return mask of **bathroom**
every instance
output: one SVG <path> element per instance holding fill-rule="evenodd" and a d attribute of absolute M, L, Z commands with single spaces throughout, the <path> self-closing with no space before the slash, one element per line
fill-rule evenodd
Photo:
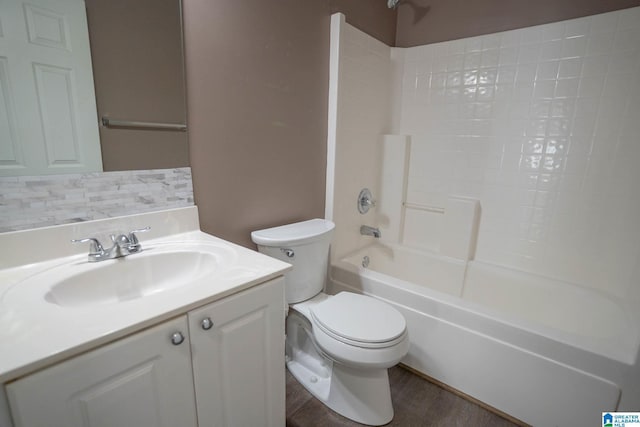
<path fill-rule="evenodd" d="M 378 169 L 365 166 L 381 164 L 381 152 L 371 147 L 349 147 L 357 164 L 344 166 L 337 157 L 334 164 L 327 160 L 327 124 L 330 120 L 330 15 L 338 11 L 346 14 L 346 22 L 390 46 L 409 47 L 490 34 L 638 6 L 636 1 L 592 2 L 567 1 L 506 7 L 502 2 L 487 1 L 466 10 L 446 2 L 402 1 L 394 11 L 383 0 L 295 2 L 263 2 L 259 1 L 213 2 L 183 0 L 186 83 L 186 104 L 189 145 L 188 162 L 183 153 L 167 153 L 168 159 L 180 159 L 174 163 L 161 158 L 157 165 L 144 162 L 165 151 L 148 148 L 141 153 L 120 152 L 108 158 L 122 163 L 138 157 L 141 163 L 108 166 L 111 171 L 165 169 L 164 175 L 151 172 L 118 172 L 117 184 L 122 192 L 130 179 L 134 194 L 141 180 L 157 190 L 121 203 L 104 204 L 116 196 L 98 182 L 93 202 L 101 204 L 93 218 L 86 201 L 60 222 L 111 216 L 192 204 L 198 205 L 201 230 L 251 248 L 250 232 L 257 229 L 315 217 L 326 217 L 331 202 L 337 227 L 334 256 L 342 257 L 370 243 L 371 239 L 358 233 L 359 225 L 379 226 L 385 240 L 395 234 L 390 222 L 377 222 L 374 211 L 385 207 Z M 532 222 L 525 232 L 534 237 L 513 241 L 507 233 L 519 236 L 519 224 L 508 219 L 521 213 L 507 202 L 532 208 L 522 214 L 545 216 L 551 211 L 535 203 L 560 203 L 559 192 L 542 194 L 536 191 L 544 182 L 526 183 L 507 189 L 499 186 L 499 167 L 493 167 L 483 179 L 496 179 L 491 199 L 479 198 L 481 232 L 475 251 L 487 259 L 509 259 L 512 264 L 545 276 L 531 251 L 540 251 L 536 235 L 551 232 L 543 229 L 545 218 Z M 598 269 L 598 274 L 605 274 L 619 265 L 638 266 L 637 229 L 614 228 L 603 242 L 606 222 L 591 223 L 608 203 L 619 209 L 607 209 L 609 223 L 622 226 L 638 209 L 632 192 L 628 199 L 578 200 L 587 209 L 601 209 L 579 224 L 570 217 L 564 218 L 575 225 L 568 233 L 577 233 L 568 248 L 550 247 L 553 251 L 564 249 L 569 252 L 599 243 L 612 250 L 604 255 L 606 268 Z M 468 197 L 480 197 L 475 177 L 488 171 L 456 165 L 457 157 L 411 139 L 412 150 L 417 147 L 427 159 L 423 166 L 410 164 L 410 185 L 414 191 L 421 178 L 427 187 L 413 193 L 415 205 L 432 205 L 441 209 L 448 200 L 428 187 L 442 181 L 457 196 L 470 186 L 474 189 Z M 428 105 L 411 110 L 408 99 L 395 96 L 391 85 L 386 95 L 375 90 L 388 110 L 372 116 L 354 114 L 354 122 L 366 122 L 365 135 L 351 133 L 354 141 L 375 145 L 384 134 L 426 132 L 404 112 L 427 111 Z M 426 239 L 412 242 L 425 250 L 433 250 L 441 243 L 433 239 L 440 227 L 438 220 L 419 222 L 430 213 L 421 211 L 403 221 L 414 221 Z M 27 206 L 35 210 L 31 225 L 51 225 L 49 218 L 42 222 L 43 196 L 39 187 L 33 204 L 21 199 L 19 228 L 29 227 Z M 369 216 L 360 216 L 356 210 L 356 197 L 362 187 L 370 187 L 379 204 Z M 389 82 L 401 83 L 410 71 L 408 62 L 386 63 L 370 77 L 378 79 L 380 72 L 389 72 Z M 334 167 L 345 183 L 335 184 L 343 199 L 325 200 L 327 168 Z M 495 155 L 487 140 L 461 160 L 470 163 Z M 2 202 L 2 231 L 15 229 L 16 212 Z M 618 157 L 631 163 L 615 167 L 629 174 L 614 178 L 633 180 L 633 160 L 637 158 L 637 150 Z M 590 184 L 565 181 L 566 185 L 578 186 L 593 185 L 595 194 L 586 194 L 586 198 L 607 194 L 604 182 Z M 638 86 L 630 86 L 626 94 L 621 94 L 637 112 L 637 98 L 631 96 Z M 576 257 L 575 264 L 555 265 L 556 271 L 566 268 L 580 270 L 582 258 Z M 478 100 L 474 114 L 495 114 L 480 109 L 489 107 Z M 590 240 L 583 231 L 594 227 L 602 231 Z M 602 252 L 594 252 L 588 262 L 594 268 Z M 638 269 L 610 273 L 638 277 Z M 639 375 L 637 358 L 633 370 L 628 375 L 631 380 Z M 180 117 L 166 113 L 168 122 L 183 122 Z M 1 177 L 3 189 L 17 179 Z M 637 286 L 629 289 L 629 298 L 638 297 Z M 434 200 L 415 200 L 431 191 Z M 338 208 L 346 212 L 344 221 L 338 219 Z M 560 167 L 571 168 L 571 155 Z M 445 113 L 431 110 L 436 121 Z M 623 409 L 637 410 L 633 401 Z M 625 246 L 624 258 L 615 258 Z M 583 120 L 581 132 L 590 130 Z M 445 103 L 448 109 L 462 105 Z M 488 137 L 481 128 L 479 139 Z M 117 110 L 104 111 L 118 117 Z M 3 190 L 0 201 L 8 200 Z M 595 408 L 601 412 L 616 408 Z M 188 193 L 193 184 L 193 200 Z M 534 197 L 551 196 L 545 201 Z M 519 111 L 523 119 L 529 112 Z M 462 175 L 446 173 L 460 170 Z M 498 215 L 489 215 L 503 207 Z M 628 387 L 624 384 L 623 401 Z M 77 189 L 77 179 L 70 185 Z M 24 198 L 24 188 L 17 192 Z"/>

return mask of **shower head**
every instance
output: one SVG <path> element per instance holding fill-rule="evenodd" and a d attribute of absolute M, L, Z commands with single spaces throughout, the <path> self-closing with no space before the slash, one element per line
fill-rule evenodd
<path fill-rule="evenodd" d="M 401 0 L 387 0 L 387 4 L 388 8 L 392 9 L 396 9 L 397 8 L 400 1 Z"/>

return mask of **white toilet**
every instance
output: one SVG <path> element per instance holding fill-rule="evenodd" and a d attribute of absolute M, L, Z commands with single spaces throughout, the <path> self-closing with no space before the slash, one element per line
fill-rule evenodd
<path fill-rule="evenodd" d="M 252 232 L 251 236 L 260 252 L 292 264 L 293 268 L 286 276 L 286 297 L 289 309 L 286 325 L 286 352 L 287 368 L 301 384 L 317 398 L 336 412 L 357 422 L 370 425 L 382 425 L 392 421 L 393 413 L 387 369 L 398 363 L 408 352 L 409 343 L 405 320 L 399 312 L 389 305 L 371 297 L 344 291 L 334 296 L 323 293 L 327 273 L 331 236 L 335 225 L 329 220 L 316 219 Z"/>

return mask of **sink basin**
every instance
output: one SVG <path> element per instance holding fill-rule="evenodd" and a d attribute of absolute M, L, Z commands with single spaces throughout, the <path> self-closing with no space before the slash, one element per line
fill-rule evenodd
<path fill-rule="evenodd" d="M 64 264 L 42 272 L 31 277 L 18 284 L 5 296 L 4 300 L 13 296 L 20 298 L 19 294 L 38 288 L 42 290 L 39 294 L 48 302 L 62 307 L 83 307 L 117 303 L 142 298 L 188 286 L 214 277 L 229 264 L 233 256 L 233 252 L 222 247 L 199 245 L 195 248 L 165 249 L 159 250 L 155 248 L 121 258 L 92 263 L 85 261 Z"/>

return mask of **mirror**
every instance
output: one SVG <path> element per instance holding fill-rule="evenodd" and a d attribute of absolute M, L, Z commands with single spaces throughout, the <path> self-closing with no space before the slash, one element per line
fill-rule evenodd
<path fill-rule="evenodd" d="M 188 144 L 186 132 L 159 126 L 144 128 L 129 125 L 109 127 L 102 125 L 101 118 L 158 124 L 186 124 L 186 113 L 181 6 L 181 0 L 3 0 L 0 4 L 0 176 L 69 173 L 102 170 L 106 171 L 169 168 L 188 166 Z M 31 171 L 24 166 L 30 162 L 37 164 Z"/>

